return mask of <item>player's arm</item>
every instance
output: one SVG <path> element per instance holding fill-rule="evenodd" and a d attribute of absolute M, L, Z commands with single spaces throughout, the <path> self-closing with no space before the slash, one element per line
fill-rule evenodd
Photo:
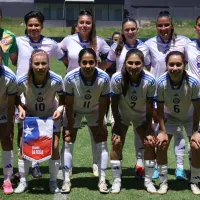
<path fill-rule="evenodd" d="M 193 104 L 194 109 L 193 114 L 193 135 L 195 134 L 199 134 L 198 131 L 199 125 L 200 115 L 200 111 L 199 113 L 200 109 L 200 100 L 195 101 L 192 102 Z"/>
<path fill-rule="evenodd" d="M 106 113 L 107 107 L 109 103 L 109 96 L 102 96 L 104 97 L 100 97 L 99 100 L 99 123 L 98 121 L 99 126 L 103 127 L 104 125 L 103 121 L 104 123 L 104 118 Z"/>
<path fill-rule="evenodd" d="M 65 103 L 66 115 L 68 123 L 68 129 L 71 130 L 73 129 L 73 125 L 74 121 L 73 116 L 73 108 L 74 100 L 74 96 L 66 95 L 65 98 Z"/>
<path fill-rule="evenodd" d="M 108 61 L 109 60 L 104 60 L 106 61 L 101 62 L 98 67 L 103 70 L 108 68 L 112 66 L 113 63 Z"/>

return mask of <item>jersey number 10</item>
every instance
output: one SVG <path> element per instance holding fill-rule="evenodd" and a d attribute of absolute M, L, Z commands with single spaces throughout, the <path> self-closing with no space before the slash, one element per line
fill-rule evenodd
<path fill-rule="evenodd" d="M 35 110 L 38 111 L 44 111 L 45 109 L 45 104 L 43 103 L 36 103 L 35 106 Z"/>

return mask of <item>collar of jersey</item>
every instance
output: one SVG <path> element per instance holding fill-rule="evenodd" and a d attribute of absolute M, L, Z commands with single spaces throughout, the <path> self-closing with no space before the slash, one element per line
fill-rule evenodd
<path fill-rule="evenodd" d="M 95 68 L 94 74 L 94 78 L 92 82 L 88 84 L 88 83 L 85 79 L 81 71 L 81 67 L 79 70 L 80 70 L 80 75 L 83 82 L 86 86 L 92 86 L 96 80 L 98 73 L 97 69 Z"/>
<path fill-rule="evenodd" d="M 200 47 L 200 41 L 197 39 L 196 42 L 199 49 Z"/>
<path fill-rule="evenodd" d="M 125 42 L 125 44 L 127 47 L 132 49 L 133 48 L 137 48 L 137 47 L 140 43 L 141 42 L 136 39 L 136 42 L 134 46 L 132 46 Z"/>
<path fill-rule="evenodd" d="M 90 41 L 88 40 L 82 40 L 81 35 L 80 37 L 80 33 L 78 33 L 78 36 L 81 43 L 88 43 Z"/>
<path fill-rule="evenodd" d="M 46 84 L 48 79 L 43 83 L 41 87 L 38 87 L 38 86 L 35 81 L 34 73 L 32 71 L 32 75 L 33 85 L 37 88 L 44 88 L 44 87 Z"/>
<path fill-rule="evenodd" d="M 36 42 L 32 40 L 30 36 L 27 36 L 31 42 L 32 43 L 41 43 L 42 39 L 43 41 L 44 36 L 42 34 L 40 38 L 37 42 Z"/>
<path fill-rule="evenodd" d="M 139 86 L 141 82 L 141 80 L 144 74 L 144 71 L 142 70 L 139 75 L 139 80 L 137 84 L 134 84 L 134 83 L 130 81 L 131 86 L 134 87 L 139 87 Z"/>
<path fill-rule="evenodd" d="M 182 84 L 184 77 L 185 79 L 185 73 L 186 73 L 184 70 L 181 81 L 180 82 L 180 83 L 177 88 L 174 88 L 173 83 L 173 81 L 172 81 L 170 76 L 168 72 L 167 75 L 167 76 L 169 79 L 170 84 L 172 89 L 175 90 L 179 90 Z"/>
<path fill-rule="evenodd" d="M 167 44 L 171 42 L 172 37 L 171 36 L 169 40 L 165 42 L 159 34 L 158 37 L 161 41 L 162 43 Z"/>

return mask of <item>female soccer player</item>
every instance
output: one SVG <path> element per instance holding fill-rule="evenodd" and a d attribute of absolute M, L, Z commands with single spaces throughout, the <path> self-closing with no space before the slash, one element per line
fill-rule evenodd
<path fill-rule="evenodd" d="M 199 121 L 200 99 L 200 83 L 197 77 L 189 73 L 185 69 L 185 64 L 186 66 L 185 58 L 183 53 L 178 51 L 171 51 L 166 57 L 166 61 L 167 71 L 158 79 L 157 84 L 157 94 L 158 116 L 160 128 L 160 132 L 157 136 L 157 161 L 161 184 L 158 193 L 163 194 L 167 193 L 168 187 L 167 180 L 168 182 L 167 173 L 168 175 L 167 154 L 167 150 L 173 135 L 176 135 L 179 130 L 179 128 L 182 132 L 184 127 L 187 134 L 190 139 L 191 150 L 192 154 L 191 167 L 191 189 L 194 194 L 200 194 L 200 190 L 198 187 L 198 183 L 200 174 L 199 149 L 200 136 L 198 132 Z"/>
<path fill-rule="evenodd" d="M 64 130 L 65 130 L 64 135 L 65 152 L 64 154 L 65 158 L 64 162 L 65 170 L 65 177 L 62 188 L 61 192 L 65 193 L 71 191 L 71 186 L 69 172 L 72 162 L 72 152 L 78 129 L 80 127 L 81 121 L 84 116 L 87 120 L 88 125 L 92 133 L 94 140 L 96 144 L 97 154 L 97 161 L 99 172 L 99 180 L 98 185 L 100 193 L 108 193 L 109 191 L 107 187 L 105 179 L 106 177 L 106 171 L 108 162 L 107 137 L 106 123 L 104 119 L 106 111 L 107 106 L 109 102 L 110 91 L 109 84 L 109 78 L 108 74 L 96 67 L 97 65 L 97 58 L 96 53 L 92 48 L 87 48 L 81 50 L 79 54 L 79 60 L 78 60 L 80 67 L 68 73 L 64 79 L 64 83 L 66 95 L 66 116 L 68 124 L 66 126 L 66 121 L 63 122 Z"/>
<path fill-rule="evenodd" d="M 14 158 L 13 151 L 13 136 L 14 132 L 13 127 L 14 127 L 13 120 L 15 109 L 15 102 L 17 91 L 17 83 L 16 78 L 13 72 L 7 67 L 3 65 L 0 65 L 0 75 L 1 73 L 0 80 L 1 89 L 0 92 L 0 126 L 1 132 L 0 137 L 2 149 L 2 163 L 4 179 L 3 186 L 2 185 L 4 194 L 9 194 L 13 193 L 13 190 L 10 178 L 11 178 L 13 171 Z M 0 46 L 0 61 L 2 61 L 2 50 Z"/>
<path fill-rule="evenodd" d="M 38 11 L 31 11 L 25 15 L 24 20 L 24 21 L 26 25 L 26 36 L 23 36 L 17 37 L 18 53 L 17 71 L 16 72 L 17 77 L 21 76 L 27 73 L 29 68 L 29 61 L 32 51 L 36 49 L 41 49 L 47 52 L 48 54 L 50 59 L 53 57 L 57 58 L 58 60 L 62 60 L 64 64 L 67 64 L 67 60 L 63 51 L 62 50 L 55 41 L 42 35 L 41 34 L 43 27 L 44 21 L 45 19 L 42 13 Z M 38 163 L 34 162 L 32 164 L 32 175 L 34 178 L 38 178 L 42 176 L 41 172 L 40 172 Z M 20 134 L 21 130 L 18 130 L 20 136 Z"/>
<path fill-rule="evenodd" d="M 153 171 L 152 166 L 154 169 L 155 161 L 155 139 L 152 127 L 153 105 L 153 99 L 155 94 L 156 86 L 156 82 L 154 78 L 150 73 L 143 69 L 145 64 L 144 57 L 142 51 L 136 49 L 132 49 L 127 52 L 121 72 L 116 72 L 112 77 L 111 82 L 112 110 L 115 122 L 113 129 L 112 145 L 111 154 L 111 167 L 113 175 L 114 181 L 112 185 L 111 192 L 114 193 L 119 193 L 121 188 L 121 165 L 120 158 L 125 140 L 126 134 L 131 121 L 132 122 L 136 133 L 144 144 L 145 152 L 144 150 L 145 170 L 145 186 L 148 192 L 152 193 L 156 193 L 156 189 L 153 185 L 151 178 Z"/>
<path fill-rule="evenodd" d="M 116 70 L 117 72 L 121 71 L 122 66 L 123 66 L 126 54 L 130 49 L 138 49 L 142 51 L 144 55 L 145 66 L 148 67 L 150 66 L 151 62 L 148 48 L 141 40 L 137 39 L 137 35 L 139 30 L 137 26 L 137 24 L 135 20 L 130 18 L 126 18 L 122 23 L 122 28 L 120 37 L 118 43 L 114 43 L 111 47 L 111 48 L 107 57 L 107 60 L 100 65 L 101 70 L 102 69 L 106 69 L 112 66 L 113 63 L 116 62 Z M 135 146 L 137 161 L 135 168 L 136 175 L 136 179 L 141 179 L 143 176 L 144 171 L 143 162 L 143 146 L 140 139 L 136 133 L 135 136 Z M 115 121 L 111 121 L 112 125 Z"/>
<path fill-rule="evenodd" d="M 189 39 L 185 37 L 180 35 L 176 35 L 174 32 L 174 27 L 172 22 L 172 18 L 169 12 L 167 11 L 161 11 L 157 19 L 156 24 L 157 31 L 158 35 L 146 41 L 145 43 L 149 48 L 150 53 L 151 57 L 151 68 L 149 68 L 150 71 L 154 76 L 157 79 L 166 72 L 166 66 L 165 59 L 167 54 L 171 51 L 177 50 L 183 53 L 185 53 L 187 45 L 190 41 Z M 175 135 L 174 140 L 174 150 L 176 157 L 176 169 L 175 173 L 176 179 L 180 180 L 184 180 L 185 178 L 184 163 L 185 141 L 184 137 L 182 132 L 180 132 Z M 154 114 L 154 125 L 155 129 L 158 129 L 157 123 L 157 116 L 156 111 L 157 109 L 155 107 Z M 158 172 L 156 168 L 154 176 L 154 178 L 158 178 Z"/>
<path fill-rule="evenodd" d="M 81 50 L 85 48 L 92 48 L 96 53 L 97 57 L 99 57 L 100 53 L 103 55 L 107 55 L 110 49 L 110 48 L 103 38 L 96 36 L 96 30 L 95 21 L 90 11 L 85 10 L 81 10 L 83 11 L 80 11 L 79 16 L 77 22 L 78 33 L 73 35 L 66 36 L 60 44 L 61 48 L 65 51 L 67 51 L 68 59 L 68 64 L 67 73 L 73 70 L 74 69 L 79 68 L 78 56 L 80 51 Z M 91 138 L 92 149 L 93 161 L 93 174 L 94 176 L 98 176 L 98 170 L 96 154 L 97 154 L 96 149 L 96 148 L 91 131 L 89 130 Z"/>
<path fill-rule="evenodd" d="M 64 103 L 63 82 L 61 76 L 58 75 L 50 70 L 49 65 L 49 55 L 44 51 L 39 49 L 33 51 L 31 55 L 30 62 L 29 73 L 19 78 L 18 83 L 18 96 L 23 93 L 25 98 L 25 103 L 26 111 L 27 115 L 35 117 L 51 117 L 54 121 L 54 127 L 52 157 L 49 161 L 50 180 L 49 184 L 51 193 L 55 193 L 59 192 L 56 181 L 57 174 L 59 169 L 59 154 L 58 147 L 60 132 L 60 118 Z M 29 161 L 22 158 L 22 153 L 18 160 L 18 167 L 20 175 L 20 182 L 14 193 L 22 193 L 27 189 L 28 185 L 28 181 Z M 19 116 L 22 120 L 26 117 L 25 111 L 22 106 L 19 106 Z M 57 102 L 55 99 L 57 93 L 59 96 L 59 107 L 57 106 Z M 37 100 L 39 97 L 40 101 Z M 43 106 L 38 105 L 42 104 Z"/>

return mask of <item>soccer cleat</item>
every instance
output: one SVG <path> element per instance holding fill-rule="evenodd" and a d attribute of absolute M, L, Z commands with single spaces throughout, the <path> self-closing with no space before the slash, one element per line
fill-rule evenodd
<path fill-rule="evenodd" d="M 96 177 L 98 177 L 99 176 L 98 165 L 94 163 L 92 167 L 93 171 L 93 175 Z"/>
<path fill-rule="evenodd" d="M 185 170 L 180 168 L 177 168 L 175 172 L 176 181 L 177 180 L 185 180 Z"/>
<path fill-rule="evenodd" d="M 166 194 L 168 190 L 168 183 L 166 182 L 164 182 L 160 184 L 160 187 L 157 192 L 159 194 Z"/>
<path fill-rule="evenodd" d="M 101 180 L 98 184 L 99 192 L 102 193 L 106 194 L 110 192 L 109 191 L 106 183 L 105 180 Z"/>
<path fill-rule="evenodd" d="M 62 193 L 69 193 L 71 190 L 71 182 L 69 181 L 63 181 L 63 183 L 62 187 L 60 191 Z"/>
<path fill-rule="evenodd" d="M 3 186 L 3 193 L 6 194 L 12 194 L 13 192 L 12 183 L 9 181 L 4 181 L 2 188 Z"/>
<path fill-rule="evenodd" d="M 136 165 L 135 168 L 135 176 L 136 180 L 142 180 L 144 177 L 144 167 L 143 167 Z"/>
<path fill-rule="evenodd" d="M 57 185 L 57 182 L 55 181 L 49 181 L 50 192 L 54 194 L 55 193 L 59 193 L 60 191 Z"/>
<path fill-rule="evenodd" d="M 149 183 L 145 182 L 145 187 L 148 193 L 152 194 L 156 194 L 157 192 L 157 191 L 152 181 L 151 182 L 147 182 Z"/>
<path fill-rule="evenodd" d="M 111 193 L 116 194 L 120 193 L 121 187 L 121 179 L 117 178 L 118 179 L 115 179 L 112 185 L 111 192 Z"/>
<path fill-rule="evenodd" d="M 194 194 L 200 194 L 200 190 L 197 184 L 195 184 L 191 183 L 190 186 L 193 193 Z"/>
<path fill-rule="evenodd" d="M 22 193 L 26 191 L 28 187 L 27 182 L 23 181 L 20 181 L 19 185 L 18 186 L 14 191 L 14 193 L 18 193 L 16 194 Z"/>
<path fill-rule="evenodd" d="M 158 179 L 159 177 L 158 169 L 156 168 L 154 168 L 154 172 L 152 178 L 153 179 Z"/>
<path fill-rule="evenodd" d="M 32 168 L 32 177 L 35 178 L 41 178 L 42 176 L 42 172 L 41 174 L 39 166 L 36 166 Z"/>

